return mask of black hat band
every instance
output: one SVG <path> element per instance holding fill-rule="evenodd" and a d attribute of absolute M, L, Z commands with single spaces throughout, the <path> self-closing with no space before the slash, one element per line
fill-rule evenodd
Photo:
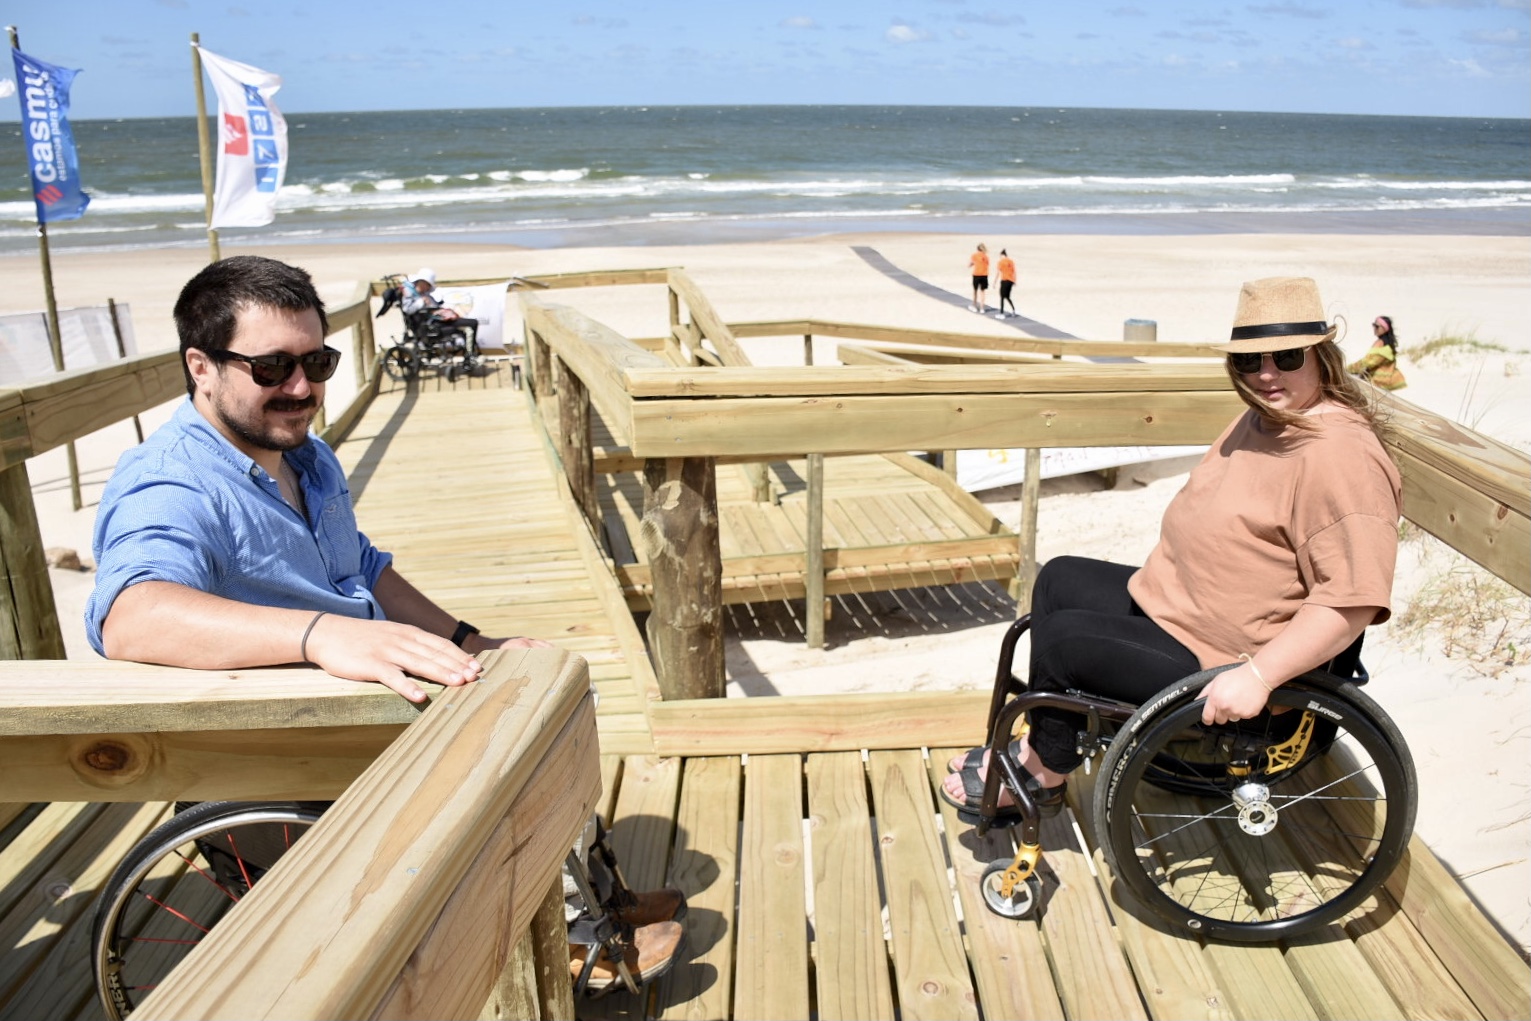
<path fill-rule="evenodd" d="M 1231 330 L 1230 341 L 1252 340 L 1286 336 L 1315 335 L 1326 334 L 1330 328 L 1328 324 L 1322 321 L 1267 324 L 1235 327 Z"/>

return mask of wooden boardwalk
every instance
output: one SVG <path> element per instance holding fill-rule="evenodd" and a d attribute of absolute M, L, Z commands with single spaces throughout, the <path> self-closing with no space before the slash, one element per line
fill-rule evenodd
<path fill-rule="evenodd" d="M 428 377 L 415 387 L 385 389 L 339 450 L 351 476 L 361 526 L 424 591 L 487 631 L 540 636 L 587 657 L 599 691 L 605 814 L 629 882 L 640 888 L 675 882 L 690 895 L 687 960 L 639 1000 L 623 995 L 579 1006 L 585 1017 L 742 1018 L 1526 1018 L 1531 971 L 1419 840 L 1382 895 L 1343 925 L 1289 946 L 1209 945 L 1159 931 L 1108 876 L 1088 832 L 1089 778 L 1071 783 L 1072 810 L 1044 824 L 1046 908 L 1040 919 L 1017 922 L 994 916 L 978 900 L 978 876 L 987 862 L 1011 853 L 1006 830 L 981 839 L 933 794 L 953 748 L 657 757 L 644 709 L 655 684 L 625 597 L 564 490 L 524 394 L 496 372 L 451 386 Z M 98 1019 L 86 954 L 94 896 L 128 847 L 163 817 L 168 805 L 0 805 L 0 1019 Z M 794 465 L 772 467 L 783 499 L 746 512 L 792 514 Z M 857 472 L 883 468 L 832 458 L 844 493 L 856 489 Z M 742 482 L 725 480 L 735 507 Z"/>

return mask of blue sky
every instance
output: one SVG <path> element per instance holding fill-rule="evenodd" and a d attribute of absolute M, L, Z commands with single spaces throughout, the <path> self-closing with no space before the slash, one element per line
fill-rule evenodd
<path fill-rule="evenodd" d="M 1531 117 L 1531 0 L 1272 0 L 1232 3 L 1161 0 L 844 0 L 713 0 L 709 2 L 573 0 L 469 0 L 428 4 L 378 0 L 274 0 L 61 0 L 55 5 L 10 3 L 24 50 L 39 59 L 83 69 L 72 94 L 75 118 L 185 115 L 194 111 L 187 38 L 196 30 L 209 50 L 283 74 L 279 104 L 289 112 L 374 109 L 591 105 L 869 103 L 1172 108 L 1466 116 Z M 0 100 L 0 117 L 16 120 L 15 99 Z"/>

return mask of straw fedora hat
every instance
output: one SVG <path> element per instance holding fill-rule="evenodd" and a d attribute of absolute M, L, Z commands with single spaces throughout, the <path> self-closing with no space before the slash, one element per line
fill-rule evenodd
<path fill-rule="evenodd" d="M 1232 353 L 1257 353 L 1312 346 L 1335 337 L 1338 327 L 1325 321 L 1323 307 L 1315 280 L 1307 277 L 1270 277 L 1242 284 L 1229 344 L 1215 345 L 1216 350 Z"/>

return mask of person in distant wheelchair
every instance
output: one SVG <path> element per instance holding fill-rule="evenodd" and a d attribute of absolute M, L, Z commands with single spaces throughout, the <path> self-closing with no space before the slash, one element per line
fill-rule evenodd
<path fill-rule="evenodd" d="M 1401 508 L 1399 473 L 1383 449 L 1368 397 L 1348 372 L 1313 279 L 1269 278 L 1243 284 L 1229 343 L 1221 346 L 1234 388 L 1249 408 L 1223 431 L 1165 512 L 1159 542 L 1141 569 L 1077 557 L 1056 558 L 1042 568 L 1032 596 L 1030 690 L 1059 693 L 1071 688 L 1137 705 L 1198 670 L 1238 662 L 1204 685 L 1203 724 L 1225 724 L 1258 716 L 1278 686 L 1328 662 L 1353 644 L 1366 626 L 1388 620 Z M 1078 745 L 1084 719 L 1080 714 L 1041 706 L 1029 711 L 1030 732 L 1009 746 L 1027 791 L 1045 816 L 1061 809 L 1068 775 L 1083 761 Z M 963 813 L 978 813 L 989 763 L 986 747 L 952 759 L 940 794 Z M 1000 813 L 1018 814 L 1012 796 L 1001 788 Z"/>
<path fill-rule="evenodd" d="M 468 351 L 473 352 L 479 323 L 478 319 L 461 316 L 455 309 L 444 306 L 434 293 L 436 284 L 436 274 L 432 268 L 420 268 L 404 290 L 402 298 L 402 310 L 416 321 L 446 327 L 441 333 L 445 336 L 452 331 L 461 331 L 462 345 Z"/>

